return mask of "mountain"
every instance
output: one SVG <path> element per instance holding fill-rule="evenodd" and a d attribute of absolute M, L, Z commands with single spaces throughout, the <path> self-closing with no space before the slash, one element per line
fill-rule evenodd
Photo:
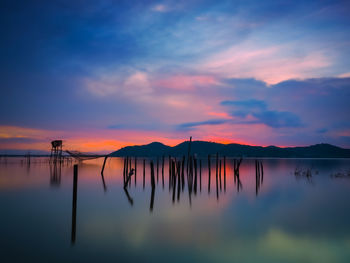
<path fill-rule="evenodd" d="M 202 141 L 193 141 L 191 144 L 191 153 L 205 158 L 208 154 L 213 155 L 217 153 L 223 156 L 232 157 L 237 157 L 241 156 L 246 157 L 264 157 L 287 158 L 350 158 L 350 149 L 346 149 L 328 144 L 319 144 L 303 147 L 288 147 L 284 148 L 273 146 L 264 147 L 258 146 L 253 146 L 237 144 L 224 144 Z M 154 142 L 146 145 L 125 147 L 112 153 L 111 156 L 119 157 L 126 156 L 148 157 L 163 156 L 161 155 L 182 156 L 188 154 L 189 140 L 172 147 L 168 146 L 158 142 Z"/>
<path fill-rule="evenodd" d="M 0 150 L 0 155 L 13 156 L 21 156 L 29 154 L 34 156 L 45 156 L 50 155 L 50 152 L 48 151 L 38 150 L 32 149 L 34 150 L 21 150 L 7 149 L 3 149 L 5 150 Z"/>

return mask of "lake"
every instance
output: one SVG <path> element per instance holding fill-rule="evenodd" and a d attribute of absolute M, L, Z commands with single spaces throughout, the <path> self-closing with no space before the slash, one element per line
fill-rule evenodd
<path fill-rule="evenodd" d="M 124 158 L 111 158 L 107 160 L 103 178 L 101 174 L 102 158 L 78 163 L 76 203 L 73 202 L 73 163 L 65 163 L 61 166 L 48 163 L 47 158 L 32 158 L 29 166 L 23 158 L 4 158 L 0 159 L 0 240 L 1 262 L 287 262 L 350 262 L 350 175 L 350 159 L 260 159 L 263 165 L 263 174 L 257 183 L 255 159 L 244 159 L 240 167 L 240 184 L 235 181 L 233 159 L 226 159 L 226 168 L 222 165 L 220 190 L 220 177 L 216 182 L 216 164 L 214 156 L 211 162 L 211 185 L 208 193 L 208 159 L 201 160 L 201 172 L 198 165 L 197 185 L 189 187 L 186 178 L 184 188 L 175 181 L 175 188 L 169 186 L 169 165 L 166 157 L 163 176 L 160 158 L 157 177 L 157 160 L 154 159 L 155 188 L 152 203 L 152 191 L 150 177 L 150 159 L 145 159 L 145 184 L 143 180 L 143 158 L 137 159 L 136 181 L 133 175 L 126 192 L 123 187 L 123 176 Z"/>

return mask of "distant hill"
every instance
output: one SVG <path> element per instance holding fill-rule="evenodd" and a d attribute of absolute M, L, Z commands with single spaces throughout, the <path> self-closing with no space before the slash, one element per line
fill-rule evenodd
<path fill-rule="evenodd" d="M 21 156 L 29 154 L 35 156 L 45 156 L 50 155 L 50 153 L 49 151 L 37 150 L 17 150 L 9 149 L 7 150 L 0 150 L 0 155 L 11 156 Z"/>
<path fill-rule="evenodd" d="M 264 157 L 287 158 L 350 158 L 350 149 L 346 149 L 328 144 L 320 144 L 304 147 L 292 147 L 282 148 L 274 146 L 263 147 L 259 146 L 253 146 L 237 144 L 224 144 L 202 141 L 193 141 L 191 144 L 191 153 L 203 157 L 209 154 L 213 155 L 217 153 L 229 157 L 236 157 L 240 156 L 247 157 Z M 177 156 L 187 155 L 189 143 L 188 140 L 173 147 L 167 146 L 158 142 L 154 142 L 146 145 L 125 147 L 112 153 L 111 156 L 120 157 L 126 156 L 149 157 L 166 155 Z"/>

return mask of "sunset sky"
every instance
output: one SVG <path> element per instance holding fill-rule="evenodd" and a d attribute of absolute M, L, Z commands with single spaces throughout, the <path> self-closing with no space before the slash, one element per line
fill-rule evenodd
<path fill-rule="evenodd" d="M 101 1 L 27 1 L 5 0 L 0 3 L 1 36 L 0 47 L 0 111 L 0 152 L 13 149 L 27 150 L 32 149 L 48 150 L 51 139 L 63 139 L 65 149 L 97 152 L 118 150 L 122 146 L 159 141 L 169 145 L 174 145 L 192 136 L 196 140 L 207 140 L 228 143 L 240 143 L 258 145 L 296 146 L 324 143 L 350 148 L 350 5 L 348 1 L 249 1 Z"/>

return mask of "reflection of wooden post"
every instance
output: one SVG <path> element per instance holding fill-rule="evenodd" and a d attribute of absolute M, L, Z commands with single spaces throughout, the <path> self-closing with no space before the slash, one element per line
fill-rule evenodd
<path fill-rule="evenodd" d="M 73 185 L 73 192 L 72 211 L 72 220 L 71 239 L 71 243 L 73 244 L 75 243 L 76 235 L 76 219 L 77 201 L 77 192 L 78 174 L 78 164 L 74 165 Z"/>
<path fill-rule="evenodd" d="M 151 212 L 153 211 L 154 199 L 155 190 L 155 186 L 154 169 L 154 165 L 152 160 L 150 164 L 151 170 L 151 184 L 152 190 L 151 194 L 150 211 Z"/>
<path fill-rule="evenodd" d="M 174 204 L 175 201 L 175 196 L 177 179 L 176 172 L 176 161 L 172 161 L 172 178 L 173 186 L 172 184 L 173 189 L 173 193 L 172 200 Z"/>

